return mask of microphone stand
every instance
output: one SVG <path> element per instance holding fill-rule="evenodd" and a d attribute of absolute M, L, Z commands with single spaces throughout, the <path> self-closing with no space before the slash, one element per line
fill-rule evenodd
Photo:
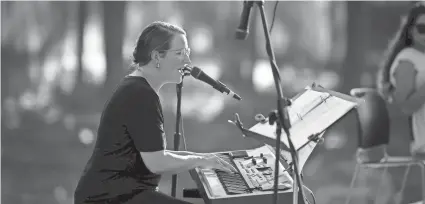
<path fill-rule="evenodd" d="M 276 89 L 277 93 L 277 113 L 273 110 L 270 114 L 269 123 L 272 124 L 276 121 L 276 151 L 275 155 L 281 155 L 280 154 L 280 150 L 282 127 L 287 135 L 291 155 L 293 163 L 293 166 L 295 177 L 293 185 L 293 203 L 298 204 L 298 190 L 301 197 L 300 204 L 305 204 L 305 196 L 303 188 L 303 184 L 298 167 L 298 159 L 297 152 L 292 142 L 290 135 L 289 129 L 291 124 L 287 110 L 287 107 L 291 105 L 289 99 L 283 97 L 282 91 L 279 71 L 276 64 L 275 58 L 270 40 L 270 35 L 268 29 L 264 8 L 264 0 L 255 1 L 259 7 L 264 31 L 266 40 L 266 50 L 269 57 L 270 62 L 275 84 Z M 276 156 L 275 162 L 274 187 L 274 203 L 277 204 L 278 200 L 278 189 L 279 167 L 279 158 L 280 157 Z"/>
<path fill-rule="evenodd" d="M 175 125 L 174 144 L 174 150 L 177 151 L 179 150 L 180 140 L 181 135 L 180 131 L 181 113 L 181 99 L 183 84 L 183 80 L 185 75 L 183 74 L 181 77 L 181 82 L 177 84 L 176 83 L 177 102 L 176 121 Z M 177 176 L 178 175 L 174 174 L 173 173 L 172 178 L 171 189 L 171 193 L 172 197 L 176 197 Z"/>

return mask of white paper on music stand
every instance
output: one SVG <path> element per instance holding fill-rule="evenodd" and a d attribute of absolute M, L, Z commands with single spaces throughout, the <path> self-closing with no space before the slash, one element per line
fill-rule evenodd
<path fill-rule="evenodd" d="M 297 150 L 309 141 L 308 137 L 314 134 L 321 133 L 320 137 L 322 137 L 326 129 L 349 111 L 356 106 L 355 102 L 345 100 L 325 92 L 321 92 L 309 89 L 308 89 L 294 101 L 288 109 L 288 113 L 291 121 L 290 135 L 294 146 Z M 253 132 L 258 133 L 275 140 L 277 136 L 275 132 L 276 128 L 275 124 L 273 125 L 259 123 L 249 129 Z M 289 149 L 288 139 L 285 132 L 282 129 L 281 140 Z M 308 153 L 307 157 L 301 157 L 299 163 L 303 166 L 309 155 Z M 312 142 L 303 148 L 313 148 L 317 143 Z"/>

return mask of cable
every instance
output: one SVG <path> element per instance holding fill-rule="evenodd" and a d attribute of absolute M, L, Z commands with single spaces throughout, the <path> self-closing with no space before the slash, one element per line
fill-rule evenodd
<path fill-rule="evenodd" d="M 309 191 L 309 192 L 311 195 L 313 199 L 313 203 L 316 204 L 316 199 L 312 191 L 313 190 L 311 190 L 306 186 L 304 186 L 307 191 Z"/>
<path fill-rule="evenodd" d="M 187 151 L 187 147 L 186 140 L 184 134 L 184 128 L 183 121 L 183 117 L 182 115 L 180 119 L 181 121 L 181 125 L 180 123 L 181 127 L 181 130 L 182 134 L 181 134 L 183 141 L 184 147 L 184 151 Z"/>
<path fill-rule="evenodd" d="M 280 1 L 276 1 L 275 6 L 274 4 L 274 8 L 272 20 L 269 32 L 270 34 L 271 35 L 275 20 L 276 14 L 277 6 L 279 2 Z"/>

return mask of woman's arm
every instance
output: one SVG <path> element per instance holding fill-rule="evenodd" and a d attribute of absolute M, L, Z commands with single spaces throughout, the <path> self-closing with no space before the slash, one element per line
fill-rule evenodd
<path fill-rule="evenodd" d="M 181 155 L 172 153 L 166 150 L 150 152 L 141 152 L 142 159 L 150 171 L 154 173 L 160 174 L 173 172 L 178 169 L 188 170 L 201 165 L 207 161 L 204 157 L 192 155 Z M 174 173 L 179 173 L 178 171 Z"/>
<path fill-rule="evenodd" d="M 410 115 L 414 113 L 422 107 L 425 103 L 425 84 L 424 84 L 417 90 L 410 95 L 404 103 L 403 105 L 404 107 L 403 112 L 407 113 L 405 114 L 410 114 Z"/>
<path fill-rule="evenodd" d="M 194 155 L 181 155 L 165 150 L 161 151 L 151 152 L 141 152 L 142 159 L 150 171 L 158 174 L 169 173 L 175 174 L 192 169 L 198 166 L 205 166 L 211 168 L 215 168 L 224 170 L 229 172 L 237 170 L 234 167 L 218 157 L 212 154 Z M 182 154 L 186 153 L 181 152 Z"/>
<path fill-rule="evenodd" d="M 418 89 L 415 88 L 417 71 L 413 64 L 407 60 L 401 60 L 399 64 L 396 68 L 394 75 L 396 83 L 396 88 L 394 94 L 394 98 L 395 102 L 401 109 L 406 114 L 410 115 L 417 111 L 425 102 L 425 84 Z"/>
<path fill-rule="evenodd" d="M 207 154 L 211 154 L 209 153 L 202 153 L 187 151 L 178 151 L 170 150 L 166 150 L 167 152 L 175 154 L 182 156 L 192 155 L 197 156 L 206 156 Z"/>

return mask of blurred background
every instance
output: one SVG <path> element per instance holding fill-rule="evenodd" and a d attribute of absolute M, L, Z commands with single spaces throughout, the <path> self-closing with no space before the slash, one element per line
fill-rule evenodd
<path fill-rule="evenodd" d="M 226 121 L 238 112 L 246 128 L 255 125 L 254 114 L 261 113 L 266 115 L 276 107 L 276 93 L 269 63 L 265 48 L 265 39 L 259 11 L 256 7 L 251 14 L 252 22 L 249 37 L 244 41 L 234 40 L 234 34 L 239 22 L 242 5 L 242 1 L 180 2 L 176 1 L 104 2 L 45 2 L 41 1 L 25 2 L 1 1 L 1 12 L 1 202 L 5 204 L 73 204 L 73 193 L 83 168 L 92 152 L 101 111 L 105 102 L 120 79 L 127 74 L 136 40 L 143 28 L 153 21 L 162 20 L 181 25 L 187 31 L 192 61 L 211 76 L 223 82 L 242 97 L 242 101 L 227 99 L 204 83 L 185 77 L 182 100 L 182 111 L 187 150 L 200 152 L 225 151 L 258 147 L 262 144 L 249 138 L 242 138 L 239 131 Z M 353 87 L 374 87 L 375 74 L 390 39 L 398 27 L 411 2 L 382 1 L 360 2 L 323 1 L 289 2 L 283 1 L 278 4 L 271 38 L 282 80 L 282 88 L 286 97 L 291 97 L 313 82 L 320 84 L 326 88 L 346 93 Z M 350 114 L 327 131 L 324 143 L 317 146 L 303 170 L 305 184 L 312 189 L 319 204 L 340 204 L 349 193 L 355 197 L 354 203 L 374 203 L 374 197 L 378 194 L 378 203 L 394 203 L 394 194 L 400 187 L 404 169 L 389 169 L 378 191 L 380 170 L 370 170 L 361 175 L 361 182 L 355 190 L 348 189 L 355 163 L 354 156 L 357 145 L 357 128 L 354 115 Z M 389 105 L 392 122 L 392 131 L 389 153 L 396 155 L 409 155 L 407 117 Z M 172 149 L 177 98 L 174 86 L 167 86 L 160 93 L 163 104 L 168 148 Z M 409 176 L 403 203 L 420 200 L 420 191 L 419 171 L 415 168 Z M 187 172 L 178 176 L 178 197 L 182 197 L 182 188 L 194 188 L 195 184 Z M 160 190 L 170 195 L 171 175 L 162 178 Z M 275 1 L 266 1 L 265 10 L 270 28 Z"/>

